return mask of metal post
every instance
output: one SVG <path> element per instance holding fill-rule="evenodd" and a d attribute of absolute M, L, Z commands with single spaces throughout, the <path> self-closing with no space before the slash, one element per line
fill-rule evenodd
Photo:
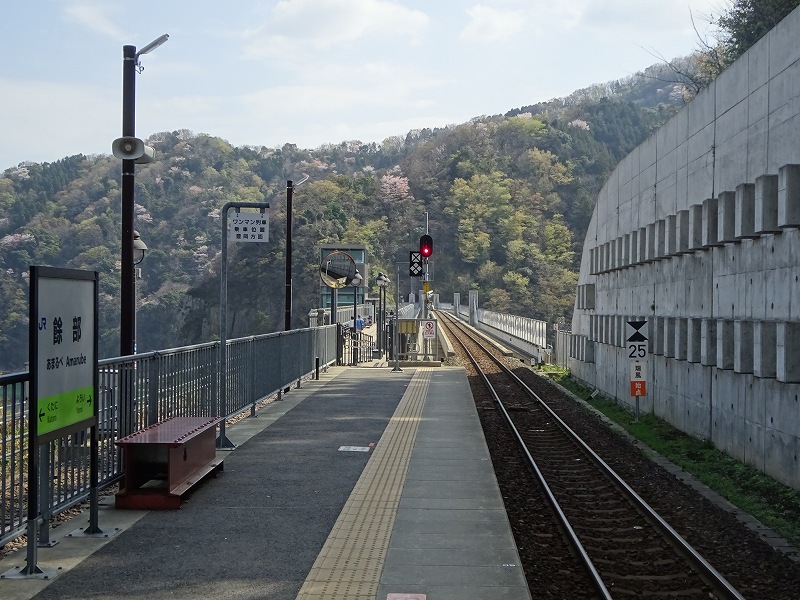
<path fill-rule="evenodd" d="M 357 349 L 357 337 L 358 335 L 356 322 L 357 310 L 357 297 L 358 287 L 354 285 L 353 314 L 352 343 L 352 362 L 353 366 L 357 366 L 358 362 Z"/>
<path fill-rule="evenodd" d="M 387 309 L 387 290 L 385 285 L 383 292 L 383 307 L 381 324 L 382 340 L 382 346 L 384 353 L 388 352 L 388 341 L 386 325 Z M 388 281 L 387 284 L 388 287 Z"/>
<path fill-rule="evenodd" d="M 285 331 L 291 330 L 292 306 L 292 205 L 293 185 L 292 180 L 287 180 L 286 194 L 287 200 L 286 249 L 285 280 Z"/>
<path fill-rule="evenodd" d="M 395 325 L 393 329 L 393 350 L 395 361 L 395 365 L 392 370 L 392 372 L 403 372 L 399 365 L 399 348 L 398 340 L 399 332 L 398 333 L 399 318 L 399 263 L 396 263 L 396 288 L 395 311 Z"/>
<path fill-rule="evenodd" d="M 227 414 L 227 281 L 228 277 L 227 270 L 228 222 L 228 211 L 232 208 L 257 208 L 264 211 L 269 208 L 269 203 L 240 203 L 228 202 L 223 207 L 221 216 L 222 224 L 221 271 L 220 298 L 220 351 L 219 362 L 220 366 L 219 385 L 219 407 L 217 416 L 224 417 L 220 423 L 219 434 L 216 444 L 218 448 L 231 449 L 236 448 L 225 435 L 225 422 L 224 418 Z"/>
<path fill-rule="evenodd" d="M 39 529 L 37 543 L 38 547 L 51 547 L 49 532 L 49 526 L 51 515 L 52 517 L 50 498 L 52 483 L 51 469 L 53 468 L 52 462 L 51 443 L 39 444 L 39 505 L 41 512 L 42 523 Z M 73 453 L 78 453 L 77 444 L 68 449 Z M 78 434 L 73 434 L 75 440 Z"/>
<path fill-rule="evenodd" d="M 292 204 L 294 185 L 292 180 L 287 180 L 286 184 L 287 206 L 286 245 L 285 286 L 285 331 L 291 330 L 292 310 L 292 231 L 293 219 L 292 212 L 293 206 Z M 309 176 L 307 174 L 297 185 L 301 184 L 308 180 Z"/>
<path fill-rule="evenodd" d="M 120 357 L 134 354 L 135 337 L 134 288 L 135 284 L 133 259 L 134 231 L 134 186 L 135 160 L 122 160 L 121 203 L 121 290 L 120 306 L 121 310 L 120 333 Z M 122 137 L 135 137 L 135 104 L 136 46 L 126 45 L 123 48 L 123 93 L 122 116 Z"/>
<path fill-rule="evenodd" d="M 227 409 L 226 403 L 227 399 L 227 279 L 228 211 L 234 204 L 229 202 L 224 205 L 222 212 L 221 273 L 220 296 L 220 383 L 218 416 L 225 416 Z M 220 421 L 219 436 L 216 442 L 217 448 L 234 448 L 233 444 L 228 440 L 225 434 L 225 420 Z"/>

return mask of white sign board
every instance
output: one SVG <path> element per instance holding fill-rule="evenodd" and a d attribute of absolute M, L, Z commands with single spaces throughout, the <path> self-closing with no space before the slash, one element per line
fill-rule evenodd
<path fill-rule="evenodd" d="M 646 363 L 639 361 L 630 361 L 631 377 L 631 381 L 641 381 L 646 380 Z"/>
<path fill-rule="evenodd" d="M 268 231 L 269 227 L 268 218 L 268 214 L 264 212 L 255 213 L 255 212 L 242 213 L 237 211 L 234 215 L 229 224 L 229 238 L 236 242 L 246 242 L 255 243 L 268 242 Z"/>
<path fill-rule="evenodd" d="M 436 320 L 427 320 L 422 322 L 422 333 L 424 339 L 431 339 L 435 338 L 436 334 Z"/>
<path fill-rule="evenodd" d="M 95 394 L 94 379 L 97 362 L 96 353 L 96 328 L 97 273 L 91 272 L 35 267 L 32 271 L 32 303 L 31 316 L 36 326 L 36 339 L 31 349 L 36 356 L 31 356 L 35 379 L 35 404 L 30 407 L 36 412 L 30 416 L 36 419 L 37 436 L 51 437 L 56 432 L 73 430 L 93 424 L 95 415 Z"/>
<path fill-rule="evenodd" d="M 646 359 L 648 355 L 648 332 L 647 321 L 627 321 L 627 329 L 626 346 L 629 359 L 636 361 L 640 361 Z"/>

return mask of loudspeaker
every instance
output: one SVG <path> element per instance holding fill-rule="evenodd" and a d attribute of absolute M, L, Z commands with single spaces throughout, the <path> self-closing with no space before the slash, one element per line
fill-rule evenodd
<path fill-rule="evenodd" d="M 154 159 L 154 148 L 146 145 L 144 145 L 144 152 L 139 158 L 135 159 L 135 163 L 140 164 L 144 164 L 152 162 Z"/>
<path fill-rule="evenodd" d="M 117 138 L 112 144 L 112 152 L 115 157 L 125 160 L 132 160 L 140 164 L 152 162 L 154 159 L 154 149 L 144 144 L 142 140 L 135 137 L 128 136 Z"/>
<path fill-rule="evenodd" d="M 112 144 L 112 152 L 115 157 L 125 160 L 135 160 L 144 155 L 144 150 L 145 146 L 143 141 L 135 137 L 126 136 L 126 137 L 117 138 Z"/>

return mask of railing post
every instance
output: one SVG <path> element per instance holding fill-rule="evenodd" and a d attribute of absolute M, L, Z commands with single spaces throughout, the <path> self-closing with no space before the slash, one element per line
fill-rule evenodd
<path fill-rule="evenodd" d="M 340 327 L 337 322 L 335 330 L 336 356 L 336 365 L 341 367 L 343 360 L 343 350 L 344 352 L 343 343 L 343 337 L 340 333 Z"/>
<path fill-rule="evenodd" d="M 218 412 L 217 408 L 219 405 L 219 397 L 221 382 L 221 352 L 220 348 L 221 342 L 217 341 L 214 345 L 212 352 L 213 359 L 211 360 L 212 368 L 212 376 L 211 389 L 210 406 L 211 410 L 208 414 L 213 416 Z"/>
<path fill-rule="evenodd" d="M 318 355 L 316 358 L 315 356 L 315 378 L 318 382 L 320 379 L 320 359 Z"/>
<path fill-rule="evenodd" d="M 249 375 L 248 380 L 249 396 L 252 400 L 250 414 L 251 418 L 256 416 L 256 412 L 257 394 L 255 388 L 256 356 L 256 341 L 253 337 L 250 343 Z"/>
<path fill-rule="evenodd" d="M 147 425 L 151 426 L 158 422 L 158 391 L 160 386 L 161 356 L 158 352 L 147 361 L 149 378 L 148 393 L 148 404 Z"/>
<path fill-rule="evenodd" d="M 52 513 L 52 495 L 51 491 L 53 483 L 50 476 L 51 470 L 51 441 L 40 445 L 38 449 L 39 455 L 39 508 L 41 512 L 42 523 L 38 529 L 38 538 L 36 542 L 38 547 L 50 547 L 56 544 L 51 542 L 50 537 L 49 524 Z M 67 450 L 68 455 L 72 461 L 72 467 L 74 473 L 75 453 L 76 448 L 73 446 Z M 76 440 L 77 433 L 69 436 Z"/>

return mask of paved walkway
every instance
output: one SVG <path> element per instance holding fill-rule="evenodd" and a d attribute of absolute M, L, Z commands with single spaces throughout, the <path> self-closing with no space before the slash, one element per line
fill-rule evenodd
<path fill-rule="evenodd" d="M 64 524 L 51 535 L 60 544 L 39 551 L 39 567 L 58 576 L 51 580 L 33 578 L 0 580 L 0 597 L 7 599 L 142 599 L 164 598 L 385 600 L 530 599 L 464 371 L 458 368 L 408 369 L 398 373 L 387 367 L 332 368 L 317 381 L 306 382 L 257 414 L 225 430 L 237 449 L 226 453 L 224 473 L 200 484 L 178 511 L 116 511 L 111 497 L 101 509 L 100 526 L 113 536 L 102 539 L 86 538 L 76 527 L 86 522 Z M 24 550 L 0 562 L 0 574 L 24 565 Z"/>

